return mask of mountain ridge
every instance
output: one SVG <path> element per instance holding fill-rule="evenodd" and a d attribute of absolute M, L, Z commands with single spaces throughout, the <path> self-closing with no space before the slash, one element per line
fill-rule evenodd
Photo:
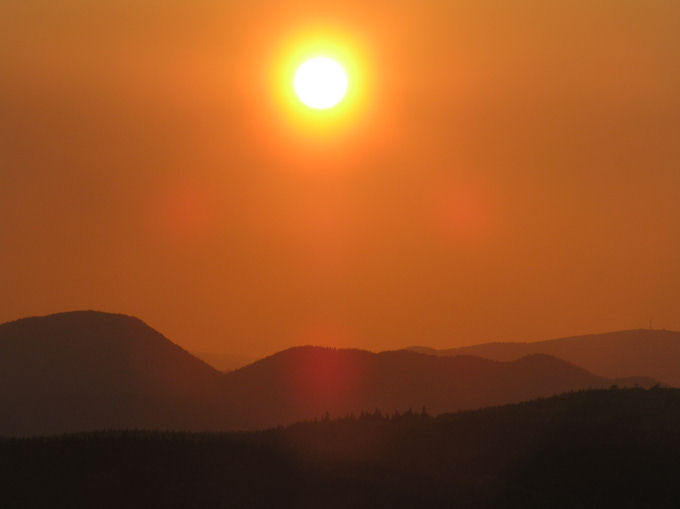
<path fill-rule="evenodd" d="M 305 346 L 289 348 L 234 371 L 221 374 L 137 318 L 124 315 L 91 311 L 81 311 L 21 319 L 0 325 L 0 405 L 0 434 L 19 435 L 51 434 L 102 429 L 174 429 L 192 431 L 258 429 L 312 419 L 328 413 L 336 416 L 378 408 L 388 412 L 425 408 L 437 413 L 515 402 L 568 391 L 622 385 L 653 385 L 655 381 L 647 378 L 627 379 L 608 379 L 557 358 L 534 355 L 516 362 L 500 362 L 476 356 L 441 357 L 400 350 L 374 353 L 363 350 Z"/>
<path fill-rule="evenodd" d="M 436 349 L 420 346 L 408 347 L 407 350 L 439 356 L 455 356 L 463 354 L 477 355 L 494 360 L 510 361 L 531 353 L 543 353 L 561 358 L 602 376 L 614 378 L 645 375 L 652 377 L 665 384 L 680 387 L 680 332 L 661 329 L 633 329 L 604 333 L 573 336 L 530 342 L 492 342 L 445 349 Z"/>

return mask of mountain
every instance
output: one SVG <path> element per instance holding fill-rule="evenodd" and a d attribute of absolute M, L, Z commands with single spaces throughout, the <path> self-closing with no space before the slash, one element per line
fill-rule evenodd
<path fill-rule="evenodd" d="M 515 402 L 579 389 L 654 384 L 652 379 L 607 379 L 548 355 L 532 355 L 507 363 L 470 356 L 441 357 L 406 351 L 375 353 L 358 350 L 339 350 L 315 347 L 295 347 L 231 372 L 222 374 L 184 350 L 136 318 L 92 311 L 83 311 L 24 319 L 0 325 L 0 435 L 35 435 L 102 429 L 144 428 L 196 430 L 254 429 L 316 418 L 327 412 L 334 416 L 378 408 L 388 412 L 426 408 L 435 413 Z"/>
<path fill-rule="evenodd" d="M 645 375 L 656 379 L 665 384 L 680 387 L 680 332 L 648 329 L 640 329 L 600 334 L 588 335 L 533 342 L 496 342 L 443 350 L 438 350 L 422 347 L 413 347 L 408 350 L 432 355 L 445 356 L 472 355 L 500 361 L 512 361 L 531 354 L 545 354 L 555 356 L 580 366 L 599 375 L 613 378 Z"/>
<path fill-rule="evenodd" d="M 1 507 L 26 509 L 50 507 L 176 509 L 194 507 L 227 508 L 317 507 L 332 508 L 435 508 L 450 507 L 481 508 L 670 508 L 678 506 L 677 480 L 680 474 L 680 389 L 658 388 L 584 391 L 519 404 L 433 417 L 417 413 L 388 417 L 370 414 L 353 419 L 323 420 L 251 433 L 197 434 L 128 431 L 21 440 L 0 440 Z"/>
<path fill-rule="evenodd" d="M 23 319 L 0 325 L 0 433 L 29 434 L 114 428 L 195 428 L 212 424 L 210 415 L 218 410 L 217 403 L 221 380 L 221 374 L 168 340 L 138 319 L 127 316 L 89 311 L 82 311 Z"/>
<path fill-rule="evenodd" d="M 600 377 L 572 364 L 547 355 L 532 355 L 510 362 L 500 362 L 472 356 L 440 357 L 405 351 L 375 353 L 359 350 L 339 350 L 327 348 L 304 346 L 289 349 L 225 375 L 227 399 L 234 408 L 240 409 L 237 426 L 247 428 L 284 424 L 313 418 L 328 411 L 334 416 L 365 410 L 379 409 L 389 411 L 419 410 L 424 406 L 433 414 L 516 402 L 585 388 L 605 388 L 615 384 L 623 386 L 651 386 L 656 382 L 647 378 L 609 379 Z"/>

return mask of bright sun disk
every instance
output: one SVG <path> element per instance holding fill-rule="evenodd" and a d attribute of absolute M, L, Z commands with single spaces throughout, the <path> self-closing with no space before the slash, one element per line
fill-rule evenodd
<path fill-rule="evenodd" d="M 336 105 L 342 100 L 346 93 L 348 85 L 348 80 L 344 68 L 336 61 L 327 57 L 315 57 L 304 62 L 298 69 L 294 78 L 294 89 L 301 102 L 310 108 L 319 109 L 327 109 Z"/>

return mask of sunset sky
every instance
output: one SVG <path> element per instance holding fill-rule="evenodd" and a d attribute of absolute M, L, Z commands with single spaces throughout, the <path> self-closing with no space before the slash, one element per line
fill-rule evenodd
<path fill-rule="evenodd" d="M 0 0 L 0 321 L 82 308 L 136 315 L 188 350 L 262 356 L 299 343 L 384 350 L 419 344 L 441 348 L 496 340 L 527 340 L 649 326 L 680 329 L 680 2 L 669 0 L 358 1 L 76 0 Z M 347 68 L 350 84 L 345 101 L 326 113 L 310 111 L 293 98 L 291 70 L 316 49 L 336 55 Z"/>

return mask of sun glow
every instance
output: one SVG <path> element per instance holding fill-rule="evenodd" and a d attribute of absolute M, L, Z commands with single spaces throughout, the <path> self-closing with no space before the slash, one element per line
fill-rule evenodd
<path fill-rule="evenodd" d="M 363 143 L 370 138 L 366 134 L 375 117 L 376 99 L 374 92 L 375 61 L 371 44 L 353 32 L 324 24 L 307 29 L 298 28 L 282 34 L 279 39 L 271 42 L 272 53 L 262 60 L 264 64 L 263 83 L 267 89 L 272 109 L 268 121 L 277 122 L 277 142 L 288 148 L 303 142 L 306 151 L 317 148 L 321 150 L 359 140 Z"/>
<path fill-rule="evenodd" d="M 294 78 L 294 87 L 296 94 L 302 103 L 311 108 L 323 110 L 337 105 L 345 96 L 348 86 L 348 80 L 346 72 L 338 62 L 328 57 L 315 57 L 304 62 L 298 69 Z"/>
<path fill-rule="evenodd" d="M 272 133 L 272 143 L 285 153 L 299 158 L 303 166 L 316 154 L 326 157 L 342 147 L 344 158 L 356 154 L 368 143 L 374 140 L 376 113 L 382 105 L 382 99 L 375 94 L 377 72 L 373 46 L 370 41 L 351 30 L 325 23 L 305 28 L 295 27 L 281 34 L 270 42 L 271 53 L 263 55 L 261 81 L 266 99 L 263 121 L 267 123 L 267 131 Z"/>

